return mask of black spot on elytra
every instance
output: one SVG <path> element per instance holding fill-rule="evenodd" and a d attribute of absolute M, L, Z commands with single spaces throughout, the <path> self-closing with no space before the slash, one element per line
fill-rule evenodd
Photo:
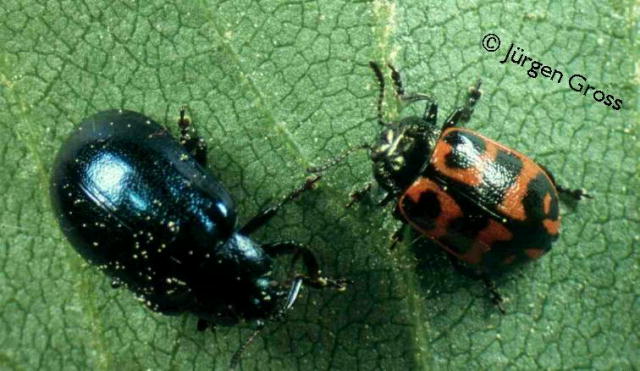
<path fill-rule="evenodd" d="M 447 245 L 453 250 L 461 254 L 463 254 L 472 248 L 473 242 L 476 238 L 479 232 L 486 228 L 489 222 L 489 217 L 472 205 L 470 204 L 465 207 L 465 205 L 461 205 L 463 210 L 466 210 L 463 216 L 455 219 L 450 223 L 447 234 L 444 239 L 447 241 Z"/>
<path fill-rule="evenodd" d="M 494 161 L 483 168 L 483 178 L 482 185 L 477 190 L 484 205 L 494 207 L 502 202 L 508 189 L 512 187 L 516 182 L 522 170 L 523 166 L 522 160 L 516 156 L 503 150 L 499 149 Z"/>
<path fill-rule="evenodd" d="M 555 194 L 552 192 L 547 193 L 550 195 L 551 199 L 551 203 L 549 211 L 547 215 L 548 218 L 553 219 L 557 219 L 559 216 L 559 209 L 558 205 L 557 198 L 553 196 Z"/>
<path fill-rule="evenodd" d="M 459 218 L 453 220 L 450 225 L 450 229 L 452 233 L 461 234 L 474 238 L 477 234 L 488 226 L 489 219 L 486 215 L 479 212 L 474 214 L 467 214 Z"/>
<path fill-rule="evenodd" d="M 558 219 L 558 204 L 557 200 L 553 195 L 553 186 L 548 179 L 543 173 L 540 173 L 529 182 L 527 196 L 523 198 L 523 203 L 526 215 L 529 220 L 542 220 L 547 218 L 554 219 Z M 552 196 L 551 205 L 548 215 L 544 211 L 544 197 L 548 194 Z"/>
<path fill-rule="evenodd" d="M 414 202 L 410 197 L 404 197 L 402 207 L 406 215 L 417 225 L 426 230 L 432 230 L 435 226 L 435 220 L 442 211 L 440 203 L 435 192 L 431 191 L 421 192 L 418 202 Z"/>
<path fill-rule="evenodd" d="M 496 156 L 495 163 L 504 169 L 504 172 L 509 174 L 508 178 L 509 180 L 509 185 L 513 184 L 518 175 L 521 173 L 523 166 L 522 160 L 520 158 L 513 154 L 500 149 L 499 149 Z"/>

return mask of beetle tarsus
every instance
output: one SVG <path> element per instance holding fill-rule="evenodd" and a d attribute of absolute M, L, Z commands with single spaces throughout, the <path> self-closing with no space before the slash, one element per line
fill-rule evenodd
<path fill-rule="evenodd" d="M 494 281 L 489 278 L 485 273 L 481 277 L 482 280 L 489 293 L 491 301 L 498 309 L 502 314 L 506 314 L 506 310 L 504 308 L 503 304 L 504 300 L 501 294 L 498 292 Z"/>
<path fill-rule="evenodd" d="M 566 188 L 560 185 L 556 184 L 556 188 L 559 192 L 567 195 L 578 201 L 586 198 L 593 199 L 593 196 L 590 194 L 584 189 L 574 189 Z"/>
<path fill-rule="evenodd" d="M 553 174 L 546 166 L 539 164 L 540 167 L 544 170 L 551 180 L 554 186 L 560 194 L 565 194 L 574 199 L 579 201 L 585 198 L 593 199 L 592 195 L 588 193 L 586 189 L 574 189 L 568 188 L 558 184 Z"/>
<path fill-rule="evenodd" d="M 453 268 L 459 273 L 471 279 L 482 281 L 489 295 L 489 298 L 492 302 L 502 314 L 506 314 L 503 304 L 504 300 L 502 296 L 498 291 L 494 281 L 489 276 L 486 272 L 481 272 L 471 269 L 463 264 L 460 260 L 451 254 L 447 254 Z"/>

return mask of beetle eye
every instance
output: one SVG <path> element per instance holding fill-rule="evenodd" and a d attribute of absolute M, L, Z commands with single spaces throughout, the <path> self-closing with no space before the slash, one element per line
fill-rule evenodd
<path fill-rule="evenodd" d="M 397 156 L 393 158 L 391 162 L 392 169 L 395 171 L 399 171 L 404 165 L 405 161 L 403 156 Z"/>
<path fill-rule="evenodd" d="M 401 145 L 401 151 L 404 153 L 410 152 L 413 148 L 415 144 L 415 143 L 414 139 L 406 135 Z"/>

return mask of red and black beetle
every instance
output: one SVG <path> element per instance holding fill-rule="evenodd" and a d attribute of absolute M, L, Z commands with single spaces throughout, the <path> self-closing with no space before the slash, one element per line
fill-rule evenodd
<path fill-rule="evenodd" d="M 558 185 L 549 171 L 526 156 L 478 133 L 459 126 L 468 121 L 481 94 L 479 80 L 469 91 L 465 105 L 457 109 L 447 118 L 442 126 L 437 125 L 437 104 L 430 96 L 422 94 L 405 94 L 399 73 L 390 65 L 396 95 L 405 102 L 429 101 L 422 117 L 411 116 L 392 123 L 385 122 L 382 117 L 382 103 L 384 96 L 384 78 L 380 68 L 375 62 L 370 62 L 380 85 L 378 104 L 378 120 L 383 129 L 376 145 L 364 145 L 351 149 L 324 166 L 310 169 L 314 172 L 321 171 L 340 162 L 356 149 L 368 149 L 373 163 L 373 170 L 376 181 L 387 193 L 381 205 L 396 199 L 395 215 L 404 223 L 394 235 L 395 242 L 400 239 L 407 224 L 442 247 L 462 271 L 476 278 L 482 279 L 490 290 L 493 302 L 502 310 L 501 299 L 489 277 L 511 265 L 539 258 L 550 250 L 552 242 L 558 238 L 560 223 L 558 192 L 564 192 L 577 199 L 588 196 L 584 190 L 569 190 Z M 371 187 L 370 182 L 365 188 L 352 194 L 352 203 L 360 199 Z"/>

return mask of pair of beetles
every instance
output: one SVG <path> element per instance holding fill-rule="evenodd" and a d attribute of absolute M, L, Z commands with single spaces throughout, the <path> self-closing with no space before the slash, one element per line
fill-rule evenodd
<path fill-rule="evenodd" d="M 268 222 L 281 207 L 312 187 L 323 172 L 342 161 L 358 149 L 369 150 L 375 181 L 387 193 L 380 205 L 395 201 L 394 215 L 404 223 L 393 236 L 394 243 L 402 238 L 406 225 L 443 248 L 460 270 L 484 281 L 495 304 L 502 312 L 501 299 L 489 277 L 508 266 L 538 258 L 546 253 L 558 236 L 560 224 L 558 193 L 565 193 L 577 200 L 588 195 L 582 190 L 569 190 L 558 185 L 549 171 L 526 156 L 459 125 L 468 121 L 480 96 L 480 81 L 470 88 L 466 103 L 446 118 L 441 127 L 437 123 L 437 103 L 427 95 L 405 93 L 399 73 L 389 64 L 394 89 L 399 99 L 408 103 L 427 101 L 426 110 L 421 117 L 412 116 L 390 123 L 383 121 L 382 107 L 386 81 L 379 65 L 371 61 L 380 88 L 377 104 L 377 119 L 383 129 L 375 145 L 364 144 L 348 150 L 323 166 L 309 169 L 314 175 L 274 206 L 265 209 L 239 228 L 233 201 L 221 183 L 207 169 L 206 143 L 196 135 L 182 108 L 179 121 L 180 137 L 177 141 L 166 129 L 140 113 L 121 110 L 104 111 L 85 119 L 63 145 L 56 158 L 52 178 L 51 194 L 55 212 L 64 233 L 78 252 L 88 261 L 111 276 L 115 284 L 127 287 L 152 310 L 167 314 L 191 312 L 199 318 L 198 329 L 203 330 L 209 325 L 230 325 L 246 320 L 257 324 L 257 330 L 233 357 L 234 361 L 267 320 L 281 318 L 294 304 L 303 285 L 344 290 L 350 281 L 323 276 L 313 252 L 299 243 L 289 241 L 261 244 L 247 237 Z M 282 281 L 272 277 L 273 257 L 290 254 L 294 262 L 301 258 L 305 271 Z M 365 188 L 352 194 L 352 203 L 361 199 L 371 187 L 370 182 Z"/>

